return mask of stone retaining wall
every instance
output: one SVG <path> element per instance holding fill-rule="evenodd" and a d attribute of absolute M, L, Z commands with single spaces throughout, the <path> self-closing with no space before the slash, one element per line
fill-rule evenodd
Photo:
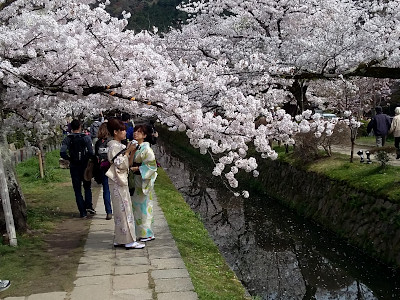
<path fill-rule="evenodd" d="M 268 171 L 260 173 L 259 180 L 261 180 L 269 195 L 279 200 L 286 205 L 293 208 L 305 217 L 310 218 L 321 224 L 326 228 L 340 235 L 351 243 L 384 262 L 393 265 L 400 266 L 400 217 L 399 204 L 391 202 L 387 199 L 376 197 L 350 187 L 344 182 L 335 181 L 316 173 L 299 170 L 286 163 L 277 161 L 265 161 Z"/>

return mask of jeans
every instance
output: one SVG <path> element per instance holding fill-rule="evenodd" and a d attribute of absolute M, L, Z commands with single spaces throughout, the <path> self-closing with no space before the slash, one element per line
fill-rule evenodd
<path fill-rule="evenodd" d="M 379 147 L 383 147 L 385 144 L 386 140 L 386 136 L 380 136 L 379 135 L 375 136 L 376 138 L 376 146 Z"/>
<path fill-rule="evenodd" d="M 77 206 L 80 213 L 80 217 L 83 217 L 87 215 L 86 209 L 93 208 L 92 203 L 91 181 L 84 181 L 83 177 L 86 166 L 86 164 L 77 165 L 71 164 L 70 167 L 70 171 L 72 182 L 73 187 L 75 195 Z M 84 193 L 85 197 L 83 199 L 82 192 L 82 184 L 83 182 Z"/>
<path fill-rule="evenodd" d="M 108 177 L 104 174 L 106 173 L 102 172 L 102 178 L 103 194 L 103 198 L 104 202 L 105 210 L 107 214 L 112 214 L 111 200 L 110 195 L 110 190 L 108 182 Z"/>

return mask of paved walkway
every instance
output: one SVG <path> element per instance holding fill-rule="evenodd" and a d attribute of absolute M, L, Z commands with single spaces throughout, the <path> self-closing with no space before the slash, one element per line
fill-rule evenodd
<path fill-rule="evenodd" d="M 101 191 L 96 208 L 97 214 L 93 217 L 84 250 L 84 254 L 79 263 L 74 289 L 71 293 L 61 292 L 55 292 L 31 295 L 26 297 L 8 297 L 7 300 L 89 300 L 94 299 L 101 300 L 134 299 L 141 300 L 154 299 L 163 300 L 167 299 L 180 300 L 187 300 L 198 299 L 188 273 L 170 232 L 164 216 L 155 199 L 154 204 L 154 212 L 155 218 L 154 231 L 157 239 L 147 242 L 144 249 L 127 250 L 113 247 L 114 220 L 105 220 L 105 213 Z"/>
<path fill-rule="evenodd" d="M 366 145 L 358 145 L 356 144 L 354 148 L 354 153 L 353 158 L 354 158 L 353 162 L 359 162 L 360 160 L 360 156 L 356 154 L 360 150 L 364 151 L 364 162 L 366 162 L 366 158 L 365 151 L 369 150 L 369 151 L 373 150 L 377 151 L 378 148 L 376 146 Z M 331 147 L 333 152 L 345 154 L 350 156 L 351 152 L 351 147 L 349 146 L 334 145 Z M 388 165 L 396 166 L 400 166 L 400 159 L 396 159 L 396 155 L 393 151 L 388 153 L 390 159 L 388 163 Z M 371 158 L 373 164 L 380 164 L 380 162 L 376 159 L 374 154 L 371 154 L 370 158 Z"/>

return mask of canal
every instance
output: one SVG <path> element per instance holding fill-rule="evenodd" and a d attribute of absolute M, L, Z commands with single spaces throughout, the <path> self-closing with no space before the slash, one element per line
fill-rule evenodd
<path fill-rule="evenodd" d="M 207 230 L 232 269 L 252 296 L 257 296 L 262 299 L 400 299 L 400 272 L 392 269 L 367 256 L 359 250 L 347 244 L 332 233 L 325 230 L 316 224 L 299 216 L 269 197 L 243 199 L 232 195 L 223 185 L 219 178 L 208 172 L 203 171 L 201 167 L 191 165 L 175 155 L 171 148 L 160 141 L 155 152 L 158 160 L 192 209 L 200 215 Z"/>

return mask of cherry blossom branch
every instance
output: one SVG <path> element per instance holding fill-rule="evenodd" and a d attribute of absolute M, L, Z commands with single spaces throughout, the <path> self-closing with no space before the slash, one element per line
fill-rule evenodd
<path fill-rule="evenodd" d="M 56 82 L 62 77 L 66 74 L 76 66 L 77 66 L 77 63 L 76 63 L 73 65 L 65 71 L 54 80 L 50 85 L 51 86 L 53 86 L 55 82 Z"/>
<path fill-rule="evenodd" d="M 107 49 L 103 43 L 102 42 L 93 31 L 92 28 L 88 28 L 88 30 L 95 38 L 104 49 Z M 111 60 L 118 71 L 120 71 L 120 68 L 119 67 L 113 58 L 110 52 L 107 50 L 107 52 Z"/>

